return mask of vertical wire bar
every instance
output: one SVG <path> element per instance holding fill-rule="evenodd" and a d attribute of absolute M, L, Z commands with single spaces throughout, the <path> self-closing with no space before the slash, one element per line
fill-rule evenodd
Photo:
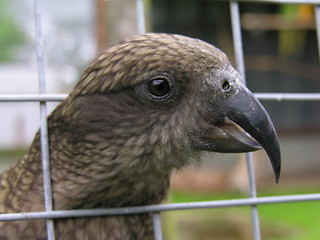
<path fill-rule="evenodd" d="M 136 4 L 137 20 L 137 32 L 138 34 L 142 34 L 146 32 L 145 25 L 145 20 L 144 9 L 144 5 L 143 0 L 136 0 Z"/>
<path fill-rule="evenodd" d="M 157 212 L 152 214 L 153 221 L 154 235 L 154 240 L 162 240 L 162 234 L 161 223 L 160 214 Z"/>
<path fill-rule="evenodd" d="M 318 45 L 319 61 L 320 59 L 320 5 L 315 5 L 314 8 L 315 13 L 316 29 L 317 35 Z"/>
<path fill-rule="evenodd" d="M 234 51 L 235 55 L 236 68 L 242 78 L 242 82 L 243 81 L 245 85 L 246 83 L 245 69 L 244 62 L 243 47 L 241 35 L 240 17 L 239 12 L 239 6 L 238 2 L 235 2 L 231 1 L 230 4 L 231 21 L 233 38 Z"/>
<path fill-rule="evenodd" d="M 241 30 L 240 20 L 239 3 L 237 2 L 231 1 L 230 4 L 231 21 L 232 27 L 233 39 L 235 55 L 236 65 L 238 71 L 243 80 L 244 84 L 246 84 L 245 68 L 244 63 L 243 47 L 242 43 Z M 246 156 L 250 193 L 251 198 L 257 198 L 255 179 L 254 172 L 254 167 L 252 157 L 252 153 L 247 153 Z M 254 240 L 261 240 L 260 224 L 259 219 L 258 210 L 256 205 L 252 205 L 251 208 L 252 223 L 253 229 Z"/>
<path fill-rule="evenodd" d="M 41 153 L 43 173 L 44 194 L 45 208 L 46 211 L 52 211 L 53 207 L 52 200 L 52 195 L 51 178 L 50 171 L 49 150 L 48 139 L 47 116 L 47 109 L 45 101 L 40 101 L 40 135 Z M 43 95 L 46 91 L 45 73 L 44 60 L 44 51 L 42 31 L 41 24 L 41 11 L 40 0 L 34 0 L 35 29 L 36 35 L 36 54 L 38 74 L 39 88 L 39 93 Z M 47 234 L 47 240 L 55 240 L 54 229 L 54 223 L 52 219 L 46 220 Z"/>
<path fill-rule="evenodd" d="M 145 24 L 144 5 L 143 0 L 136 0 L 136 4 L 137 20 L 137 32 L 138 34 L 142 34 L 146 32 L 145 25 Z M 160 215 L 157 211 L 157 213 L 153 213 L 152 216 L 154 236 L 154 240 L 162 240 L 162 232 Z"/>
<path fill-rule="evenodd" d="M 252 153 L 246 153 L 247 168 L 248 174 L 249 183 L 250 193 L 250 197 L 253 198 L 257 198 L 256 186 L 255 179 L 254 170 L 253 157 Z M 251 205 L 251 214 L 253 229 L 254 240 L 261 240 L 260 223 L 258 210 L 257 205 Z"/>

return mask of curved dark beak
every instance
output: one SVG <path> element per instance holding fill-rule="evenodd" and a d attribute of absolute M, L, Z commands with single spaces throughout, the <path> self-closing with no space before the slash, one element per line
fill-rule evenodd
<path fill-rule="evenodd" d="M 247 152 L 257 150 L 261 148 L 264 148 L 271 162 L 275 176 L 276 182 L 278 182 L 281 169 L 281 163 L 280 148 L 277 135 L 271 119 L 265 109 L 252 93 L 246 88 L 246 87 L 241 86 L 234 95 L 229 98 L 224 99 L 219 105 L 220 108 L 226 117 L 225 121 L 208 136 L 206 136 L 214 142 L 214 146 L 210 151 L 223 152 L 228 152 L 232 153 L 239 152 Z"/>

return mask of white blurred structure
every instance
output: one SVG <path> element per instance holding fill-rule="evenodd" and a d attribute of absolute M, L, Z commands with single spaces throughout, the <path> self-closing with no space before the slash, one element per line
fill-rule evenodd
<path fill-rule="evenodd" d="M 47 0 L 42 2 L 42 25 L 45 49 L 45 68 L 47 93 L 69 93 L 86 67 L 96 54 L 96 21 L 95 17 L 96 11 L 93 0 Z M 10 0 L 8 8 L 9 13 L 23 30 L 28 40 L 26 45 L 17 50 L 14 57 L 16 61 L 10 64 L 0 64 L 0 94 L 15 94 L 38 93 L 38 82 L 35 52 L 35 32 L 33 6 L 33 1 L 25 0 Z M 0 149 L 4 149 L 20 147 L 26 147 L 30 144 L 39 125 L 39 103 L 0 103 Z M 144 10 L 141 0 L 108 0 L 105 4 L 107 15 L 103 26 L 107 29 L 106 46 L 113 44 L 122 39 L 140 32 L 144 32 Z M 57 105 L 52 103 L 51 110 Z"/>
<path fill-rule="evenodd" d="M 48 93 L 68 93 L 73 86 L 86 65 L 95 57 L 95 39 L 93 24 L 93 16 L 94 12 L 93 5 L 91 0 L 71 0 L 67 1 L 57 0 L 48 0 L 42 2 L 43 14 L 43 29 L 45 41 L 45 51 L 46 63 L 45 67 Z M 38 93 L 38 84 L 36 60 L 35 61 L 33 1 L 23 0 L 11 0 L 9 3 L 9 13 L 20 26 L 24 32 L 28 40 L 26 45 L 17 50 L 15 57 L 16 61 L 12 63 L 0 64 L 0 94 L 17 94 Z M 4 149 L 20 147 L 27 147 L 31 142 L 39 126 L 39 103 L 0 103 L 0 124 L 1 128 L 0 137 L 0 149 Z M 49 110 L 54 107 L 57 103 L 52 103 Z"/>

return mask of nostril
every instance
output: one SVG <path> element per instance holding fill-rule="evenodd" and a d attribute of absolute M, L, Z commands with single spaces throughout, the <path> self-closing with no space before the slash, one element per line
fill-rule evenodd
<path fill-rule="evenodd" d="M 228 91 L 230 89 L 230 85 L 229 81 L 225 80 L 222 84 L 222 88 L 224 91 Z"/>

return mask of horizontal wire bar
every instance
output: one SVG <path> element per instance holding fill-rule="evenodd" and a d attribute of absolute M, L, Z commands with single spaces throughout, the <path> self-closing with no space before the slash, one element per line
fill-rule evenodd
<path fill-rule="evenodd" d="M 68 95 L 69 94 L 0 94 L 0 102 L 29 102 L 48 101 L 61 101 L 65 99 Z"/>
<path fill-rule="evenodd" d="M 263 197 L 255 198 L 236 199 L 228 200 L 210 201 L 185 203 L 167 204 L 151 205 L 131 207 L 96 209 L 65 210 L 45 212 L 12 213 L 6 214 L 0 214 L 0 221 L 34 220 L 41 219 L 58 219 L 62 218 L 85 217 L 107 216 L 140 214 L 153 212 L 154 213 L 165 211 L 212 208 L 233 207 L 257 205 L 299 202 L 308 201 L 320 201 L 320 193 L 313 194 L 294 195 L 282 196 Z"/>
<path fill-rule="evenodd" d="M 65 99 L 68 95 L 69 94 L 0 94 L 0 102 L 27 102 L 50 101 L 61 101 Z M 262 100 L 289 101 L 316 101 L 320 100 L 320 93 L 255 93 L 255 95 L 258 99 Z"/>
<path fill-rule="evenodd" d="M 262 100 L 266 100 L 285 101 L 319 101 L 320 99 L 320 93 L 255 93 L 255 95 L 258 99 Z"/>
<path fill-rule="evenodd" d="M 285 4 L 310 4 L 315 5 L 320 4 L 320 0 L 233 0 L 236 2 L 244 2 L 261 3 L 263 4 L 266 3 Z M 230 0 L 218 0 L 221 1 L 226 1 L 230 2 Z"/>

